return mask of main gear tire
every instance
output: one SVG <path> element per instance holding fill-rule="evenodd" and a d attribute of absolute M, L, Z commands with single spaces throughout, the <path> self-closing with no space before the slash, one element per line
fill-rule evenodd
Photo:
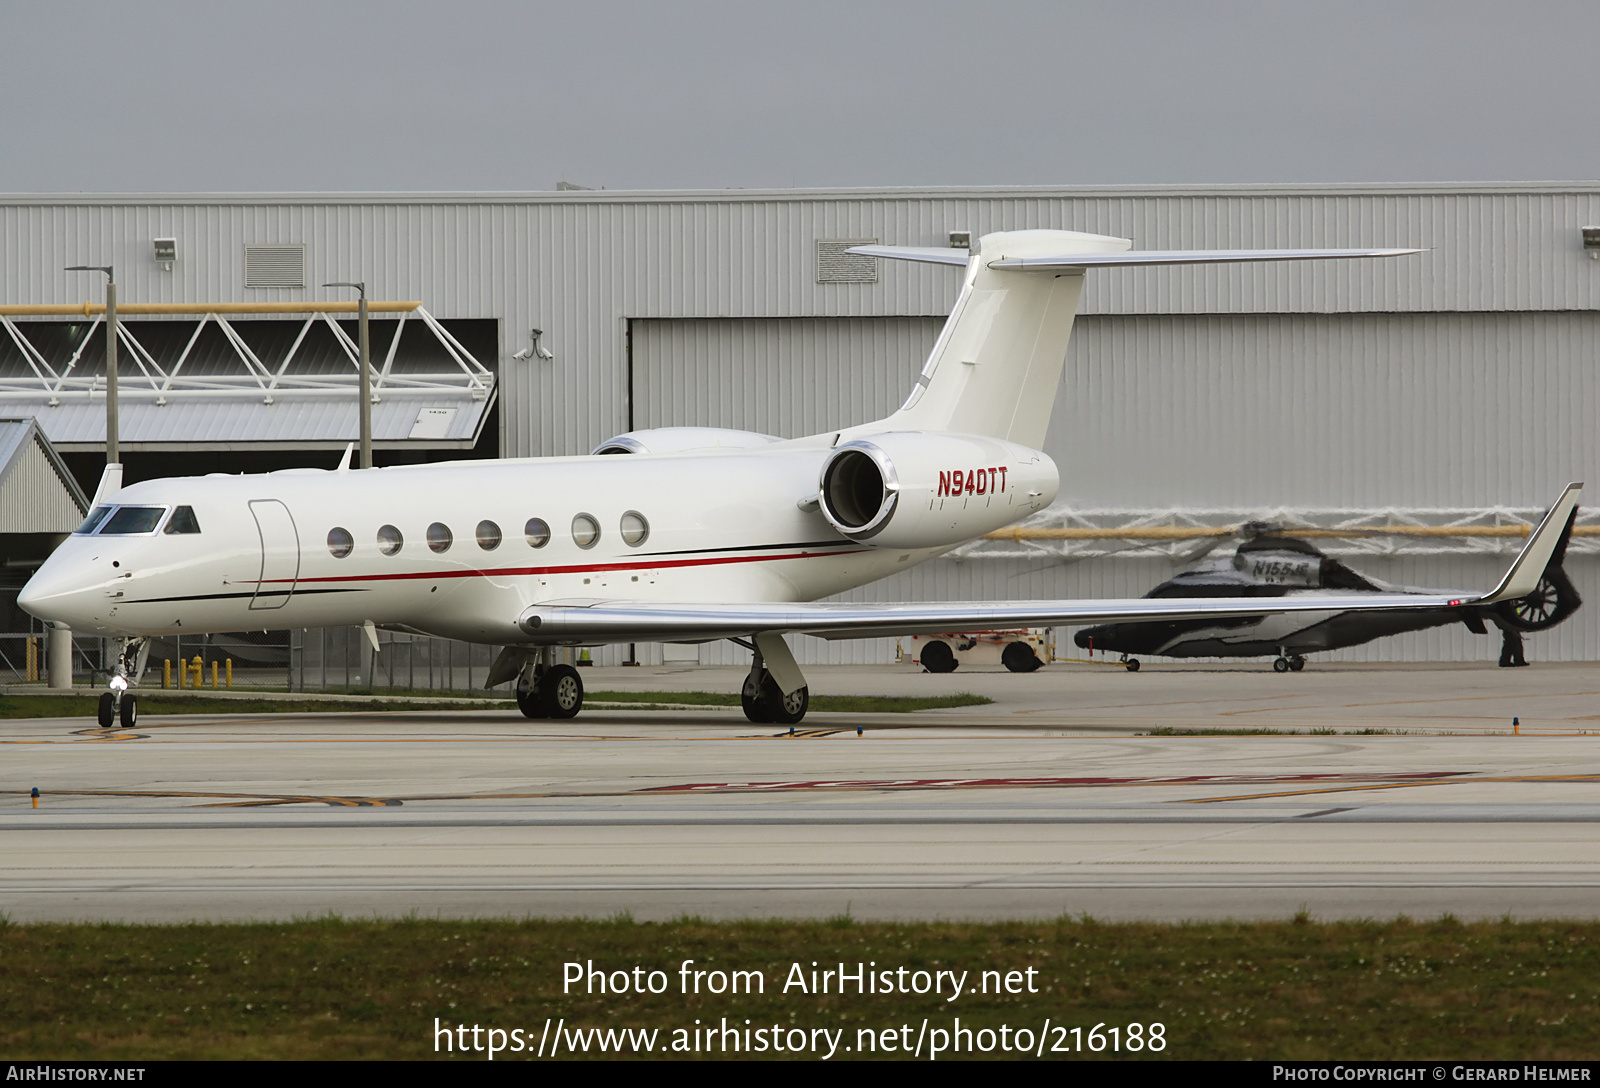
<path fill-rule="evenodd" d="M 554 719 L 568 719 L 576 717 L 581 710 L 584 692 L 581 676 L 575 668 L 565 664 L 553 666 L 540 677 L 538 691 L 547 717 Z"/>
<path fill-rule="evenodd" d="M 763 672 L 761 679 L 752 674 L 747 676 L 741 690 L 741 704 L 745 715 L 750 722 L 757 724 L 771 724 L 772 720 L 763 695 L 762 679 L 767 679 Z"/>
<path fill-rule="evenodd" d="M 130 693 L 125 693 L 122 698 L 120 708 L 120 723 L 122 728 L 127 729 L 135 728 L 138 721 L 138 708 L 137 697 Z"/>
<path fill-rule="evenodd" d="M 518 708 L 524 717 L 530 719 L 542 719 L 548 717 L 543 703 L 537 691 L 523 688 L 519 686 L 515 694 Z"/>
<path fill-rule="evenodd" d="M 113 728 L 116 722 L 116 715 L 117 711 L 116 700 L 113 694 L 105 691 L 100 697 L 97 712 L 98 725 L 102 728 Z"/>
<path fill-rule="evenodd" d="M 785 697 L 774 680 L 768 674 L 762 685 L 762 702 L 771 722 L 792 726 L 800 722 L 806 715 L 809 704 L 809 696 L 808 687 L 802 686 Z"/>

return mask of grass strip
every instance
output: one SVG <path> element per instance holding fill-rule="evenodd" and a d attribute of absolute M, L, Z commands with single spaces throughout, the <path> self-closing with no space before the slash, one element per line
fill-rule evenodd
<path fill-rule="evenodd" d="M 877 1039 L 876 1057 L 906 1057 L 882 1050 L 883 1032 L 910 1024 L 908 1048 L 925 1017 L 931 1027 L 1030 1030 L 1059 1059 L 1591 1059 L 1595 1052 L 1593 1024 L 1600 1009 L 1600 924 L 1588 922 L 1367 921 L 1318 924 L 1303 916 L 1282 923 L 1104 924 L 1082 917 L 1035 923 L 709 922 L 691 918 L 665 923 L 564 920 L 488 921 L 307 919 L 284 924 L 142 926 L 38 924 L 0 926 L 0 1052 L 10 1059 L 461 1059 L 463 1054 L 436 1048 L 435 1024 L 467 1027 L 520 1029 L 530 1051 L 544 1028 L 659 1028 L 657 1057 L 699 1024 L 841 1030 L 845 1046 Z M 968 992 L 952 1002 L 943 994 L 784 991 L 796 964 L 810 986 L 812 963 L 827 968 L 968 972 Z M 562 992 L 567 962 L 642 978 L 659 969 L 664 993 L 589 993 L 583 983 Z M 679 969 L 692 959 L 691 971 L 761 971 L 764 993 L 709 993 L 713 975 L 685 994 Z M 973 993 L 986 970 L 1014 979 L 1020 992 Z M 1129 1054 L 1128 1025 L 1138 1023 L 1146 1045 Z M 1098 1023 L 1105 1049 L 1081 1053 Z M 1153 1024 L 1162 1024 L 1163 1050 L 1150 1049 Z M 996 1048 L 975 1057 L 1022 1057 Z M 704 1050 L 693 1057 L 752 1057 Z M 630 1056 L 601 1053 L 591 1035 L 589 1057 Z M 1046 1018 L 1067 1034 L 1043 1033 Z"/>

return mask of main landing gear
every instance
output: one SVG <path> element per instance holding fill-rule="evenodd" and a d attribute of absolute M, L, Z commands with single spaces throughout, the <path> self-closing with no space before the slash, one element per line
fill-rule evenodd
<path fill-rule="evenodd" d="M 569 719 L 577 716 L 582 707 L 584 693 L 581 675 L 570 665 L 552 663 L 554 652 L 553 647 L 540 647 L 518 675 L 516 691 L 517 705 L 522 714 L 528 719 Z"/>
<path fill-rule="evenodd" d="M 1280 656 L 1273 663 L 1273 668 L 1275 672 L 1281 673 L 1289 671 L 1300 672 L 1305 666 L 1306 662 L 1303 656 L 1296 654 L 1290 654 L 1280 649 Z"/>
<path fill-rule="evenodd" d="M 138 723 L 138 699 L 130 690 L 130 662 L 134 663 L 133 672 L 135 680 L 142 671 L 148 644 L 145 638 L 124 640 L 108 683 L 109 690 L 101 695 L 97 710 L 97 722 L 102 729 L 115 728 L 120 719 L 121 728 L 133 729 Z"/>
<path fill-rule="evenodd" d="M 754 723 L 793 726 L 805 718 L 809 705 L 809 690 L 790 649 L 779 634 L 758 634 L 750 640 L 732 640 L 752 651 L 752 665 L 741 690 L 741 704 L 747 718 Z M 583 682 L 578 670 L 566 664 L 554 664 L 554 647 L 508 647 L 493 666 L 488 681 L 490 687 L 516 677 L 515 697 L 519 710 L 527 719 L 568 719 L 576 717 L 582 708 L 584 693 Z M 108 712 L 102 707 L 103 720 Z"/>
<path fill-rule="evenodd" d="M 752 650 L 752 665 L 741 689 L 741 704 L 748 721 L 759 724 L 795 725 L 804 718 L 809 706 L 809 690 L 788 646 L 779 635 L 755 635 L 750 643 L 740 639 L 732 640 Z"/>

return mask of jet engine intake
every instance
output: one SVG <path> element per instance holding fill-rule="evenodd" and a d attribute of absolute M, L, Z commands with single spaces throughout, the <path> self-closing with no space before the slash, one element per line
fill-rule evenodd
<path fill-rule="evenodd" d="M 818 500 L 824 516 L 838 532 L 854 540 L 884 548 L 923 548 L 951 546 L 1014 522 L 1050 504 L 1060 484 L 1054 462 L 1042 452 L 999 439 L 982 436 L 920 432 L 891 432 L 845 442 L 832 450 L 820 473 Z"/>

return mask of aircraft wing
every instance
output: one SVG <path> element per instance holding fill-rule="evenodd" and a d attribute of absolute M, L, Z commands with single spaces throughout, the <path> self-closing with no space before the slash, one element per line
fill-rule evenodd
<path fill-rule="evenodd" d="M 1482 595 L 1464 597 L 1336 592 L 1276 598 L 1183 598 L 993 602 L 886 603 L 695 603 L 583 600 L 556 601 L 530 606 L 518 617 L 518 626 L 531 638 L 556 642 L 697 641 L 765 634 L 797 633 L 832 639 L 942 633 L 954 630 L 1083 625 L 1114 622 L 1211 619 L 1322 611 L 1371 611 L 1464 608 L 1523 598 L 1535 590 L 1575 507 L 1582 483 L 1573 483 L 1545 515 L 1498 585 Z"/>

